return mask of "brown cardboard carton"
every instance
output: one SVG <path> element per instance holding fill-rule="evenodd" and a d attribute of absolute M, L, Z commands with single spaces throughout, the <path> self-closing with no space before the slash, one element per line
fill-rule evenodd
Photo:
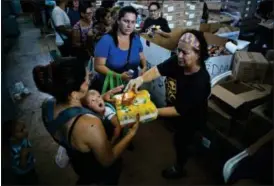
<path fill-rule="evenodd" d="M 200 2 L 186 2 L 184 3 L 185 9 L 185 10 L 189 10 L 193 11 L 197 10 L 195 11 L 202 10 L 203 10 L 204 3 Z"/>
<path fill-rule="evenodd" d="M 269 67 L 267 69 L 265 77 L 263 82 L 264 84 L 268 84 L 273 85 L 274 81 L 273 75 L 274 67 L 274 61 L 269 61 Z"/>
<path fill-rule="evenodd" d="M 204 23 L 200 25 L 200 31 L 205 32 L 206 32 L 218 35 L 218 36 L 230 39 L 237 40 L 240 34 L 240 32 L 239 28 L 233 27 L 229 25 L 225 24 L 216 23 L 206 24 Z M 220 29 L 224 29 L 222 28 L 226 28 L 227 31 L 221 33 L 220 30 Z"/>
<path fill-rule="evenodd" d="M 220 107 L 222 109 L 237 119 L 246 119 L 251 109 L 263 103 L 264 101 L 270 93 L 271 89 L 271 85 L 261 84 L 248 84 L 234 80 L 219 84 L 212 88 L 212 97 Z"/>
<path fill-rule="evenodd" d="M 182 28 L 174 28 L 176 29 L 172 29 L 171 36 L 171 38 L 165 38 L 157 34 L 152 38 L 151 38 L 146 34 L 141 34 L 142 37 L 148 41 L 160 46 L 161 47 L 166 48 L 164 49 L 173 50 L 177 48 L 178 42 L 182 35 L 186 30 Z"/>
<path fill-rule="evenodd" d="M 239 137 L 243 138 L 241 139 L 246 146 L 248 146 L 252 144 L 257 141 L 257 140 L 268 132 L 273 128 L 273 121 L 264 114 L 264 110 L 265 110 L 267 105 L 266 104 L 262 104 L 252 109 L 249 116 L 247 121 L 245 122 L 245 126 L 244 130 L 242 134 L 237 134 L 240 136 L 237 138 L 241 138 Z M 239 123 L 239 121 L 236 122 Z"/>
<path fill-rule="evenodd" d="M 262 83 L 265 77 L 269 64 L 268 62 L 261 53 L 249 52 L 245 52 L 241 51 L 235 53 L 233 67 L 232 72 L 234 77 L 239 80 L 246 82 L 255 82 Z"/>
<path fill-rule="evenodd" d="M 232 119 L 231 115 L 230 115 L 222 110 L 213 100 L 209 100 L 208 103 L 208 122 L 210 122 L 216 129 L 225 134 L 228 135 L 230 134 L 231 127 L 232 123 Z"/>
<path fill-rule="evenodd" d="M 182 12 L 184 10 L 185 6 L 183 2 L 177 1 L 179 2 L 165 3 L 163 5 L 163 13 L 179 12 Z"/>

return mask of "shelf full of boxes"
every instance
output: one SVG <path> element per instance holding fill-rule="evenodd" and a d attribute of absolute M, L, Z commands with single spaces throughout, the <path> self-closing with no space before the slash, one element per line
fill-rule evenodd
<path fill-rule="evenodd" d="M 259 1 L 257 0 L 223 0 L 222 7 L 223 5 L 223 10 L 229 12 L 239 12 L 241 16 L 242 20 L 251 19 L 254 15 L 256 11 Z"/>
<path fill-rule="evenodd" d="M 175 28 L 179 28 L 192 29 L 199 30 L 202 16 L 203 8 L 204 3 L 197 1 L 164 1 L 163 4 L 162 13 L 163 11 L 163 17 L 167 19 L 168 22 L 171 29 Z"/>

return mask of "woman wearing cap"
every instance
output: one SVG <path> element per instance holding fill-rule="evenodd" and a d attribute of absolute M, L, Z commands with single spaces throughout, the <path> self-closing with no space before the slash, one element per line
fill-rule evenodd
<path fill-rule="evenodd" d="M 176 154 L 176 161 L 175 165 L 167 169 L 162 172 L 163 177 L 168 179 L 184 177 L 184 166 L 187 161 L 188 155 L 186 148 L 198 128 L 206 124 L 207 103 L 207 99 L 210 94 L 211 87 L 210 86 L 210 76 L 206 69 L 204 61 L 208 58 L 207 44 L 202 33 L 198 31 L 192 30 L 184 33 L 179 41 L 176 54 L 164 62 L 152 68 L 139 77 L 130 81 L 129 82 L 125 90 L 126 91 L 134 88 L 135 92 L 144 82 L 147 83 L 161 76 L 167 76 L 176 79 L 177 85 L 176 101 L 174 106 L 167 107 L 158 109 L 158 113 L 160 117 L 177 117 L 178 115 L 179 120 L 177 120 L 174 137 L 174 142 Z"/>

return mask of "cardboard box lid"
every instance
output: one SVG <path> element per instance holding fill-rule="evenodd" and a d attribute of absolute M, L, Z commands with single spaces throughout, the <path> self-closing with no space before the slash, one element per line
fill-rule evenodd
<path fill-rule="evenodd" d="M 229 25 L 217 23 L 205 24 L 207 23 L 202 23 L 200 27 L 200 31 L 205 32 L 214 33 L 218 31 L 220 27 L 221 28 L 222 28 L 226 27 L 230 29 L 231 31 L 229 32 L 240 31 L 240 29 L 235 27 L 233 27 Z"/>
<path fill-rule="evenodd" d="M 176 29 L 172 29 L 171 36 L 171 38 L 166 38 L 161 36 L 157 34 L 152 38 L 151 38 L 146 34 L 141 34 L 142 37 L 147 40 L 166 49 L 171 50 L 173 50 L 177 48 L 178 42 L 183 33 L 184 33 L 185 29 L 179 28 L 174 28 Z"/>
<path fill-rule="evenodd" d="M 167 38 L 163 37 L 158 34 L 154 34 L 156 35 L 152 38 L 151 38 L 146 34 L 141 34 L 141 38 L 142 37 L 147 40 L 166 49 L 171 50 L 173 50 L 177 48 L 178 42 L 182 35 L 187 29 L 179 28 L 173 28 L 171 32 L 171 38 Z M 204 36 L 208 44 L 220 46 L 225 46 L 227 40 L 226 38 L 222 38 L 216 35 L 209 33 L 204 33 Z"/>
<path fill-rule="evenodd" d="M 270 94 L 271 88 L 271 87 L 272 86 L 263 84 L 250 86 L 250 85 L 241 82 L 233 81 L 229 81 L 222 84 L 216 85 L 216 86 L 212 88 L 212 94 L 223 102 L 229 105 L 235 109 L 246 103 L 263 98 L 264 97 L 269 94 Z"/>
<path fill-rule="evenodd" d="M 237 58 L 237 61 L 241 62 L 250 63 L 259 63 L 263 64 L 268 65 L 268 61 L 265 58 L 261 53 L 252 52 L 248 52 L 241 51 L 237 52 L 236 51 L 235 58 Z"/>

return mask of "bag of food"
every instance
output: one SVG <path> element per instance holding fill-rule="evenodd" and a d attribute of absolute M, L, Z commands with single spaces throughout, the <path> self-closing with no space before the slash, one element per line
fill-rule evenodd
<path fill-rule="evenodd" d="M 137 94 L 132 91 L 127 92 L 122 94 L 115 95 L 114 97 L 116 101 L 115 104 L 117 112 L 117 116 L 122 126 L 134 123 L 136 122 L 136 115 L 139 114 L 140 118 L 140 123 L 145 123 L 156 119 L 158 115 L 158 111 L 156 107 L 152 101 L 150 99 L 150 95 L 147 90 L 143 90 L 137 93 Z"/>

